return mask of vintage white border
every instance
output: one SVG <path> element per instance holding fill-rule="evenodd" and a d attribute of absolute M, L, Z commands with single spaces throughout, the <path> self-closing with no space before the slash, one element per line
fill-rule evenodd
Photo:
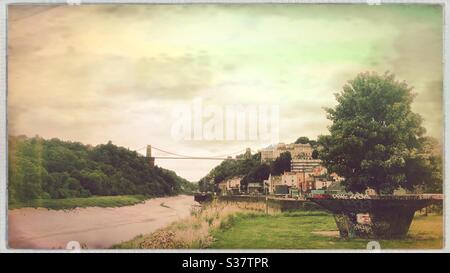
<path fill-rule="evenodd" d="M 0 130 L 1 134 L 0 141 L 0 252 L 75 252 L 67 250 L 46 250 L 12 249 L 7 249 L 7 142 L 7 80 L 7 5 L 11 4 L 75 4 L 79 3 L 86 4 L 117 4 L 121 3 L 130 4 L 140 4 L 145 3 L 149 4 L 164 3 L 168 4 L 185 3 L 274 3 L 298 3 L 361 4 L 439 4 L 443 5 L 444 43 L 443 49 L 444 53 L 443 68 L 444 84 L 443 100 L 444 116 L 444 193 L 445 198 L 444 203 L 444 217 L 445 221 L 444 226 L 444 248 L 439 250 L 422 250 L 418 249 L 412 250 L 381 250 L 376 252 L 450 252 L 449 237 L 450 239 L 450 224 L 448 204 L 448 199 L 450 195 L 449 179 L 450 161 L 448 160 L 450 144 L 449 140 L 450 104 L 449 106 L 450 94 L 450 69 L 449 65 L 450 61 L 450 43 L 449 45 L 450 29 L 449 25 L 450 17 L 450 0 L 327 0 L 289 0 L 285 1 L 281 0 L 160 0 L 158 1 L 146 0 L 68 0 L 64 1 L 52 0 L 6 0 L 0 3 L 0 81 Z M 325 252 L 337 253 L 338 252 L 374 252 L 362 249 L 360 250 L 280 250 L 276 249 L 268 250 L 254 250 L 250 249 L 240 250 L 221 250 L 205 249 L 173 250 L 112 250 L 102 249 L 100 250 L 80 250 L 83 252 L 100 252 L 104 253 L 109 252 L 181 253 L 219 253 L 224 252 L 247 253 L 251 252 L 266 253 L 276 252 L 287 253 L 293 253 L 312 252 L 316 253 Z"/>

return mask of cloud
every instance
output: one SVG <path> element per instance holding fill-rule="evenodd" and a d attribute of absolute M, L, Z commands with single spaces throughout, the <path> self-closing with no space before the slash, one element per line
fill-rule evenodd
<path fill-rule="evenodd" d="M 385 5 L 379 6 L 357 5 L 85 5 L 77 6 L 9 5 L 8 11 L 8 122 L 10 133 L 56 137 L 96 144 L 108 141 L 133 149 L 150 144 L 173 151 L 195 155 L 224 154 L 247 147 L 260 148 L 257 142 L 226 142 L 216 141 L 178 142 L 171 138 L 171 111 L 180 103 L 190 104 L 194 98 L 202 98 L 207 105 L 280 105 L 280 141 L 289 142 L 303 135 L 313 138 L 326 132 L 328 123 L 323 107 L 331 107 L 336 104 L 333 94 L 340 91 L 345 83 L 362 71 L 394 72 L 400 80 L 406 80 L 418 94 L 412 108 L 424 117 L 424 124 L 431 136 L 441 137 L 443 125 L 442 92 L 442 7 L 430 5 Z M 192 180 L 200 178 L 219 162 L 203 162 L 192 166 L 192 162 L 161 160 L 162 166 L 173 169 Z"/>

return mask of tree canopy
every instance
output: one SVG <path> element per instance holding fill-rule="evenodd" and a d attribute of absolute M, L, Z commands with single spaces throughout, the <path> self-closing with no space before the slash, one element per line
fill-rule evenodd
<path fill-rule="evenodd" d="M 308 144 L 310 142 L 309 138 L 305 136 L 302 136 L 298 138 L 295 142 L 295 144 Z"/>
<path fill-rule="evenodd" d="M 9 136 L 9 175 L 8 192 L 10 201 L 27 201 L 39 198 L 53 198 L 86 197 L 92 195 L 111 195 L 134 194 L 157 196 L 171 195 L 194 190 L 196 186 L 177 175 L 172 171 L 157 167 L 150 167 L 147 158 L 127 149 L 113 145 L 111 142 L 93 147 L 76 142 L 63 141 L 56 139 L 45 140 L 39 137 L 32 138 Z"/>
<path fill-rule="evenodd" d="M 298 138 L 297 139 L 294 143 L 297 144 L 309 144 L 314 148 L 316 148 L 317 144 L 317 141 L 316 140 L 312 140 L 305 136 L 302 136 Z"/>
<path fill-rule="evenodd" d="M 269 177 L 270 173 L 270 166 L 267 164 L 263 163 L 251 169 L 248 174 L 243 177 L 241 181 L 242 186 L 243 185 L 248 185 L 248 183 L 261 182 L 265 180 Z"/>
<path fill-rule="evenodd" d="M 286 171 L 290 171 L 291 167 L 291 155 L 289 151 L 288 151 L 281 153 L 280 156 L 273 161 L 270 166 L 271 174 L 274 175 L 280 175 L 284 173 Z"/>
<path fill-rule="evenodd" d="M 411 88 L 404 82 L 397 81 L 393 74 L 362 73 L 347 83 L 336 97 L 338 104 L 333 108 L 325 109 L 332 124 L 329 128 L 330 134 L 319 137 L 320 152 L 319 157 L 330 172 L 335 172 L 346 179 L 343 183 L 348 191 L 361 192 L 370 187 L 380 193 L 391 193 L 396 189 L 400 187 L 413 191 L 416 187 L 426 187 L 431 184 L 442 183 L 442 179 L 436 157 L 432 155 L 428 148 L 429 138 L 425 137 L 425 130 L 422 126 L 422 118 L 411 110 L 414 95 Z"/>
<path fill-rule="evenodd" d="M 241 183 L 241 188 L 246 188 L 248 183 L 261 183 L 271 175 L 280 175 L 286 171 L 290 171 L 291 167 L 291 155 L 288 151 L 283 153 L 275 160 L 269 163 L 262 163 L 260 153 L 255 154 L 245 158 L 241 155 L 236 157 L 242 160 L 235 160 L 231 159 L 225 160 L 213 169 L 204 177 L 199 182 L 199 189 L 202 191 L 211 191 L 215 190 L 215 184 L 235 176 L 242 176 Z"/>
<path fill-rule="evenodd" d="M 214 168 L 204 177 L 199 181 L 199 189 L 202 191 L 215 191 L 215 184 L 235 176 L 244 176 L 248 174 L 256 168 L 258 168 L 261 163 L 261 157 L 259 153 L 253 155 L 249 156 L 240 155 L 236 157 L 242 159 L 240 160 L 229 159 L 222 161 L 219 165 Z"/>

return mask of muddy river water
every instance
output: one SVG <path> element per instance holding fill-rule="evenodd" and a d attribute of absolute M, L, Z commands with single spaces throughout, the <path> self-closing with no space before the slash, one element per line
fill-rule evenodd
<path fill-rule="evenodd" d="M 43 249 L 66 248 L 68 242 L 75 241 L 91 249 L 108 248 L 117 243 L 131 239 L 140 234 L 145 234 L 168 225 L 177 220 L 189 216 L 192 205 L 197 204 L 191 196 L 180 195 L 180 196 L 150 199 L 143 203 L 131 206 L 110 208 L 91 207 L 87 208 L 79 208 L 71 210 L 50 210 L 43 208 L 25 208 L 9 210 L 8 215 L 8 239 L 10 248 L 31 249 Z"/>

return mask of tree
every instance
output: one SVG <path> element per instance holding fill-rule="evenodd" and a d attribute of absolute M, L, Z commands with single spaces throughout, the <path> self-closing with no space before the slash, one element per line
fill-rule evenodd
<path fill-rule="evenodd" d="M 34 138 L 30 140 L 23 138 L 18 138 L 13 140 L 9 141 L 10 148 L 9 163 L 9 174 L 8 191 L 11 191 L 10 197 L 12 201 L 26 201 L 42 197 L 43 193 L 42 186 L 42 181 L 47 173 L 42 163 L 42 140 L 39 138 Z"/>
<path fill-rule="evenodd" d="M 309 138 L 305 136 L 301 136 L 303 137 L 299 137 L 295 142 L 295 144 L 309 144 L 310 142 Z"/>
<path fill-rule="evenodd" d="M 430 155 L 426 150 L 425 129 L 421 126 L 422 118 L 411 110 L 414 95 L 407 83 L 396 81 L 393 74 L 386 73 L 382 75 L 374 73 L 361 73 L 355 79 L 348 82 L 343 88 L 342 92 L 336 95 L 338 105 L 334 108 L 325 109 L 332 124 L 329 128 L 330 135 L 319 136 L 319 157 L 330 172 L 335 172 L 346 179 L 343 183 L 347 190 L 355 192 L 362 192 L 370 187 L 380 193 L 391 193 L 396 189 L 400 187 L 411 190 L 427 183 L 431 172 Z"/>
<path fill-rule="evenodd" d="M 245 156 L 245 154 L 240 155 L 236 156 L 242 160 L 236 160 L 228 159 L 223 161 L 217 166 L 210 171 L 206 176 L 199 180 L 199 189 L 202 191 L 211 191 L 218 187 L 214 185 L 229 178 L 236 176 L 244 176 L 248 174 L 251 170 L 261 165 L 261 156 L 259 152 L 250 156 L 249 155 Z"/>
<path fill-rule="evenodd" d="M 8 160 L 8 194 L 10 202 L 27 201 L 39 198 L 55 198 L 86 197 L 92 195 L 138 194 L 159 196 L 176 194 L 182 192 L 192 192 L 195 186 L 178 176 L 175 172 L 156 167 L 150 167 L 146 158 L 125 148 L 116 146 L 111 143 L 91 147 L 78 142 L 62 141 L 56 138 L 45 140 L 39 137 L 29 138 L 25 136 L 9 136 L 8 143 L 9 147 Z"/>
<path fill-rule="evenodd" d="M 257 166 L 250 170 L 250 172 L 242 178 L 241 183 L 241 187 L 245 188 L 248 183 L 261 182 L 262 182 L 268 178 L 270 174 L 270 166 L 266 164 L 262 164 Z"/>
<path fill-rule="evenodd" d="M 318 150 L 315 149 L 313 150 L 311 155 L 312 159 L 318 159 L 319 158 L 319 154 Z"/>
<path fill-rule="evenodd" d="M 443 182 L 442 161 L 442 157 L 440 156 L 431 156 L 429 159 L 430 168 L 427 169 L 431 172 L 429 176 L 429 183 L 425 184 L 425 191 L 429 193 L 442 193 L 443 191 Z"/>
<path fill-rule="evenodd" d="M 273 175 L 279 175 L 285 172 L 286 171 L 290 171 L 291 167 L 291 156 L 290 152 L 287 151 L 280 154 L 280 156 L 272 162 L 270 167 L 272 176 Z"/>
<path fill-rule="evenodd" d="M 315 140 L 309 139 L 309 138 L 305 136 L 302 136 L 298 138 L 295 142 L 295 144 L 309 144 L 314 148 L 318 147 L 317 146 L 317 141 Z"/>
<path fill-rule="evenodd" d="M 414 186 L 415 191 L 422 193 L 424 192 L 429 193 L 442 193 L 443 185 L 442 158 L 442 154 L 434 152 L 437 141 L 431 137 L 427 137 L 423 139 L 423 145 L 421 153 L 414 158 L 408 161 L 406 165 L 406 169 L 407 177 L 416 177 L 421 178 L 425 181 Z"/>

